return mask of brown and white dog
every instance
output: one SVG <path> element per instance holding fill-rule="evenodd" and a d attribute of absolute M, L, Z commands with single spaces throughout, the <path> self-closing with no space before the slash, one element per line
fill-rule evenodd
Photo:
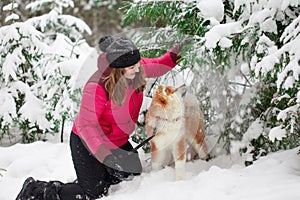
<path fill-rule="evenodd" d="M 156 134 L 154 138 L 150 141 L 151 147 L 151 165 L 153 170 L 158 170 L 174 161 L 175 164 L 176 180 L 185 179 L 185 165 L 187 157 L 187 150 L 188 144 L 196 152 L 201 159 L 207 159 L 208 157 L 207 146 L 205 140 L 205 129 L 203 121 L 203 115 L 200 109 L 196 97 L 189 92 L 187 92 L 187 87 L 183 86 L 175 89 L 171 86 L 160 85 L 157 89 L 152 99 L 152 101 L 146 115 L 146 128 L 147 136 L 151 136 L 152 134 Z"/>

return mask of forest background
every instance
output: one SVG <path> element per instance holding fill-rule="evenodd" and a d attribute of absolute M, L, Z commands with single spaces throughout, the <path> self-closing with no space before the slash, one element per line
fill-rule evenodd
<path fill-rule="evenodd" d="M 0 106 L 0 142 L 4 146 L 20 143 L 27 143 L 46 139 L 48 134 L 61 134 L 62 142 L 66 124 L 72 121 L 78 110 L 80 95 L 84 80 L 79 79 L 82 71 L 83 61 L 93 54 L 99 37 L 109 34 L 125 35 L 135 41 L 144 56 L 159 56 L 176 43 L 188 38 L 193 38 L 193 44 L 182 52 L 182 61 L 176 71 L 170 72 L 167 76 L 152 82 L 154 87 L 149 89 L 146 96 L 150 98 L 156 85 L 179 75 L 192 77 L 189 84 L 196 95 L 204 112 L 208 136 L 217 137 L 218 149 L 227 153 L 238 151 L 245 157 L 245 165 L 250 164 L 259 157 L 275 151 L 296 148 L 300 142 L 300 69 L 299 65 L 300 55 L 299 0 L 247 0 L 235 1 L 231 0 L 167 1 L 93 1 L 65 0 L 11 1 L 5 0 L 0 2 L 1 11 L 0 44 L 1 57 L 0 64 Z M 143 140 L 144 124 L 142 115 L 137 126 L 137 132 L 132 139 L 137 142 Z M 64 50 L 56 47 L 64 46 Z"/>

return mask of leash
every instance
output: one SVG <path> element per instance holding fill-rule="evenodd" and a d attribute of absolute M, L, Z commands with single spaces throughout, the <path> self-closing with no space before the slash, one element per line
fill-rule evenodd
<path fill-rule="evenodd" d="M 140 147 L 141 148 L 142 147 L 154 137 L 156 136 L 156 132 L 157 132 L 156 128 L 154 128 L 153 133 L 153 134 L 144 140 L 134 148 L 130 151 L 133 152 L 137 151 Z"/>

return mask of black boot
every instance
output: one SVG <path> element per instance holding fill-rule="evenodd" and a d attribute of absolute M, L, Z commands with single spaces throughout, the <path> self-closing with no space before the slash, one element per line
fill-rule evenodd
<path fill-rule="evenodd" d="M 39 200 L 60 200 L 59 194 L 58 193 L 61 187 L 62 187 L 62 183 L 58 181 L 52 181 L 48 182 L 42 181 L 38 181 L 34 180 L 31 176 L 25 180 L 25 181 L 21 190 L 16 199 L 17 200 L 32 200 L 30 199 Z"/>
<path fill-rule="evenodd" d="M 27 178 L 24 182 L 21 190 L 16 199 L 17 200 L 26 200 L 31 198 L 30 196 L 30 192 L 31 194 L 33 184 L 36 182 L 32 177 L 28 177 L 30 178 Z"/>
<path fill-rule="evenodd" d="M 63 184 L 59 181 L 52 181 L 48 182 L 45 188 L 44 193 L 44 198 L 42 199 L 47 200 L 60 200 L 59 191 L 61 188 Z"/>

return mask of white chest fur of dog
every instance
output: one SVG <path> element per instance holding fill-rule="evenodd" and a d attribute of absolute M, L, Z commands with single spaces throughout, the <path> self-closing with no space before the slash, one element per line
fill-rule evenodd
<path fill-rule="evenodd" d="M 158 170 L 174 161 L 175 164 L 176 180 L 185 179 L 185 168 L 187 148 L 187 142 L 201 158 L 207 158 L 207 147 L 205 141 L 205 132 L 203 120 L 203 115 L 198 105 L 196 97 L 186 92 L 186 88 L 174 89 L 173 87 L 169 86 L 160 85 L 157 89 L 154 95 L 146 116 L 146 131 L 148 136 L 150 136 L 154 133 L 157 135 L 150 141 L 151 147 L 151 165 L 153 170 Z"/>

